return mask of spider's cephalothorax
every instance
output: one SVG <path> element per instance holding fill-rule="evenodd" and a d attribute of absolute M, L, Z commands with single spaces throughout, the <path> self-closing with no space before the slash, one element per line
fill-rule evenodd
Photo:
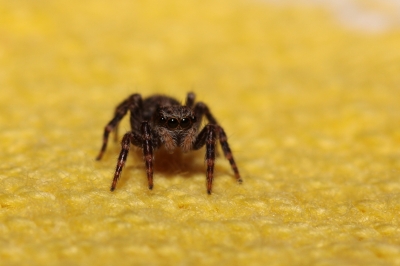
<path fill-rule="evenodd" d="M 205 145 L 206 147 L 206 156 L 207 170 L 206 174 L 207 180 L 207 192 L 211 195 L 215 157 L 215 151 L 216 141 L 219 140 L 225 156 L 229 161 L 234 172 L 238 183 L 242 182 L 240 175 L 227 141 L 227 137 L 222 127 L 217 122 L 205 104 L 201 102 L 195 103 L 195 97 L 194 93 L 188 93 L 185 105 L 182 106 L 177 100 L 166 96 L 156 95 L 147 98 L 143 100 L 140 94 L 134 94 L 117 106 L 114 117 L 107 125 L 104 130 L 103 143 L 99 154 L 97 160 L 101 159 L 106 149 L 109 135 L 110 132 L 114 130 L 117 136 L 118 125 L 122 118 L 130 111 L 130 122 L 132 130 L 126 133 L 123 138 L 121 143 L 122 147 L 118 160 L 112 184 L 111 189 L 112 192 L 115 188 L 128 154 L 131 143 L 132 144 L 142 149 L 148 177 L 149 189 L 153 189 L 153 151 L 163 145 L 171 153 L 178 147 L 184 152 L 199 149 Z M 199 130 L 203 116 L 208 120 L 208 124 L 200 131 Z"/>

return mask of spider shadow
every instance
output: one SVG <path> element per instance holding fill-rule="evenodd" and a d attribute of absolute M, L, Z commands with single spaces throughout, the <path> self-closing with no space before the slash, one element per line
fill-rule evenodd
<path fill-rule="evenodd" d="M 187 153 L 183 153 L 180 149 L 175 150 L 174 153 L 170 153 L 164 148 L 160 148 L 154 152 L 154 157 L 153 166 L 154 176 L 160 175 L 165 177 L 170 178 L 174 177 L 178 175 L 185 178 L 189 178 L 197 174 L 205 174 L 206 170 L 206 166 L 204 161 L 205 151 L 201 149 L 197 151 L 191 151 Z M 135 164 L 127 167 L 131 169 L 134 168 L 136 169 L 139 168 L 143 170 L 143 176 L 146 176 L 145 164 L 143 158 L 143 154 L 141 150 L 136 148 L 131 150 L 127 163 L 131 164 L 133 160 Z M 123 179 L 127 180 L 125 177 Z"/>

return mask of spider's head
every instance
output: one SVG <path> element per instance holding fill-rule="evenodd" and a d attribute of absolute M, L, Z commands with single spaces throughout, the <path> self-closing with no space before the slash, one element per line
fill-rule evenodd
<path fill-rule="evenodd" d="M 197 119 L 192 110 L 192 109 L 186 106 L 170 106 L 166 107 L 159 107 L 153 120 L 154 128 L 168 151 L 172 152 L 176 147 L 180 147 L 185 152 L 186 152 L 192 149 L 192 146 L 196 138 L 198 127 Z"/>

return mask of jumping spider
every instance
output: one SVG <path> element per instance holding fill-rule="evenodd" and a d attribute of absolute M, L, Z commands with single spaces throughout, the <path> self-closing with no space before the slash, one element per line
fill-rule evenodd
<path fill-rule="evenodd" d="M 100 152 L 96 159 L 100 160 L 105 152 L 107 145 L 109 133 L 114 130 L 117 136 L 118 125 L 122 118 L 130 111 L 130 117 L 131 131 L 127 132 L 124 136 L 121 143 L 122 148 L 120 153 L 111 187 L 111 192 L 115 189 L 117 182 L 120 177 L 122 169 L 126 161 L 131 144 L 141 148 L 143 153 L 147 174 L 149 189 L 153 189 L 153 151 L 159 148 L 163 145 L 167 151 L 171 153 L 178 147 L 184 152 L 200 149 L 205 144 L 206 150 L 205 160 L 207 164 L 206 179 L 207 177 L 207 192 L 211 195 L 214 168 L 216 141 L 219 140 L 224 154 L 229 161 L 232 169 L 238 182 L 242 182 L 240 175 L 227 141 L 227 137 L 223 129 L 217 122 L 205 104 L 201 102 L 195 103 L 195 93 L 188 93 L 186 99 L 185 105 L 181 105 L 178 101 L 173 98 L 160 95 L 156 95 L 143 99 L 140 94 L 133 94 L 116 107 L 115 114 L 113 118 L 104 129 L 103 142 Z M 208 124 L 199 132 L 203 116 L 207 118 Z"/>

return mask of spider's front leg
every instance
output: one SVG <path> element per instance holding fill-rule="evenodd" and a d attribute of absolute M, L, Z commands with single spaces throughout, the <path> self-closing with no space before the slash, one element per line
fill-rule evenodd
<path fill-rule="evenodd" d="M 121 143 L 121 151 L 119 155 L 115 172 L 110 191 L 114 191 L 116 187 L 116 185 L 120 177 L 122 170 L 124 166 L 129 152 L 132 137 L 133 138 L 134 138 L 134 134 L 133 132 L 129 132 L 124 135 L 124 136 Z"/>
<path fill-rule="evenodd" d="M 143 157 L 145 162 L 146 170 L 148 181 L 148 185 L 149 189 L 153 189 L 153 143 L 151 131 L 150 127 L 147 121 L 143 122 L 142 121 L 141 127 L 142 139 L 142 143 Z"/>
<path fill-rule="evenodd" d="M 237 166 L 227 140 L 227 137 L 222 127 L 218 125 L 217 121 L 211 113 L 207 105 L 201 102 L 199 102 L 195 105 L 194 110 L 196 117 L 200 118 L 205 116 L 210 123 L 210 124 L 214 125 L 215 129 L 214 129 L 221 145 L 223 152 L 225 156 L 228 160 L 235 175 L 237 182 L 242 184 L 242 180 Z M 198 137 L 199 142 L 205 136 L 201 136 L 202 132 L 201 132 Z M 198 123 L 200 123 L 202 119 L 198 119 Z M 203 140 L 204 143 L 202 145 L 206 142 Z M 205 127 L 203 131 L 206 129 Z"/>
<path fill-rule="evenodd" d="M 121 145 L 121 151 L 119 155 L 115 172 L 111 187 L 111 191 L 114 191 L 117 183 L 120 177 L 121 173 L 126 161 L 130 147 L 130 143 L 138 147 L 141 147 L 143 151 L 143 155 L 146 167 L 149 189 L 153 189 L 153 142 L 151 136 L 151 132 L 150 127 L 147 121 L 144 121 L 141 126 L 141 136 L 131 131 L 125 134 L 122 140 Z"/>
<path fill-rule="evenodd" d="M 207 177 L 207 193 L 211 195 L 214 170 L 215 156 L 215 145 L 217 136 L 216 133 L 216 125 L 208 124 L 203 129 L 199 134 L 193 146 L 194 149 L 199 149 L 203 146 L 206 145 L 206 154 L 205 158 L 207 166 L 206 179 Z"/>

